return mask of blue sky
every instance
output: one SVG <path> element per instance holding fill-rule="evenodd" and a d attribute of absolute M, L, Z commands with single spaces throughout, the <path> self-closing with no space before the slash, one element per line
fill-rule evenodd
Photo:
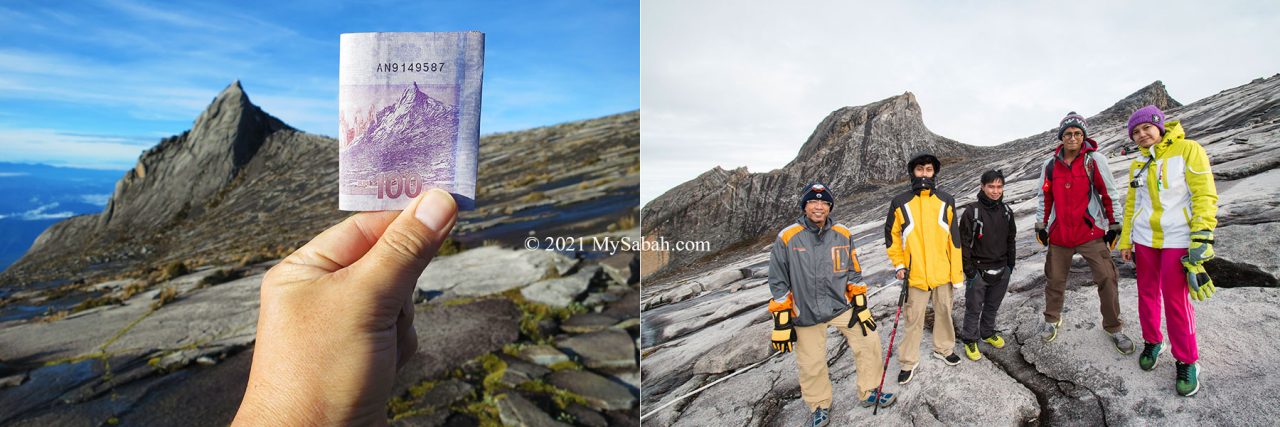
<path fill-rule="evenodd" d="M 337 134 L 337 69 L 340 32 L 480 30 L 487 34 L 481 130 L 482 134 L 523 129 L 639 109 L 639 4 L 633 1 L 443 2 L 337 2 L 313 1 L 241 2 L 224 1 L 156 2 L 141 0 L 112 0 L 96 2 L 19 0 L 0 3 L 0 162 L 30 162 L 79 167 L 123 169 L 133 166 L 139 153 L 162 138 L 188 129 L 201 110 L 229 83 L 239 78 L 253 102 L 291 125 L 308 132 L 332 136 Z"/>

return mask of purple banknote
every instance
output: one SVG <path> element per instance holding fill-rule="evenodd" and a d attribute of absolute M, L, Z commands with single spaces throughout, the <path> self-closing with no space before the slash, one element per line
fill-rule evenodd
<path fill-rule="evenodd" d="M 339 100 L 339 209 L 350 211 L 399 210 L 420 193 L 432 188 L 441 188 L 453 194 L 461 210 L 474 209 L 479 147 L 479 125 L 483 68 L 484 34 L 479 32 L 448 32 L 444 33 L 364 33 L 342 34 L 340 39 Z"/>

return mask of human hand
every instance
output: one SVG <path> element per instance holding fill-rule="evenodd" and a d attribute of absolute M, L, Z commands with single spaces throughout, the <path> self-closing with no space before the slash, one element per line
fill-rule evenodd
<path fill-rule="evenodd" d="M 896 276 L 897 280 L 905 280 L 906 269 L 898 269 L 896 272 Z"/>
<path fill-rule="evenodd" d="M 1133 253 L 1131 249 L 1121 249 L 1120 251 L 1122 260 L 1126 262 L 1132 262 L 1133 257 Z"/>
<path fill-rule="evenodd" d="M 257 338 L 247 390 L 235 419 L 234 425 L 365 425 L 386 423 L 386 407 L 396 376 L 396 370 L 416 352 L 417 341 L 413 323 L 413 292 L 418 278 L 456 223 L 457 207 L 450 193 L 431 189 L 403 211 L 361 212 L 326 230 L 267 272 L 261 286 Z"/>

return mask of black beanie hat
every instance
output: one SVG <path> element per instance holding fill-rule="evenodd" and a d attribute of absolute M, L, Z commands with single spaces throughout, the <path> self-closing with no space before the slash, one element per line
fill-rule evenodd
<path fill-rule="evenodd" d="M 834 208 L 834 196 L 826 186 L 820 183 L 815 182 L 806 187 L 805 192 L 800 201 L 800 208 L 804 209 L 808 201 L 813 200 L 822 200 L 828 202 Z"/>

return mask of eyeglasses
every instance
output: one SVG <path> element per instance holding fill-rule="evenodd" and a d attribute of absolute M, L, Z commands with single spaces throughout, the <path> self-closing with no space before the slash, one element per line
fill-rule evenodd
<path fill-rule="evenodd" d="M 1075 139 L 1084 137 L 1084 133 L 1080 132 L 1066 132 L 1062 134 L 1064 138 L 1070 138 Z"/>

